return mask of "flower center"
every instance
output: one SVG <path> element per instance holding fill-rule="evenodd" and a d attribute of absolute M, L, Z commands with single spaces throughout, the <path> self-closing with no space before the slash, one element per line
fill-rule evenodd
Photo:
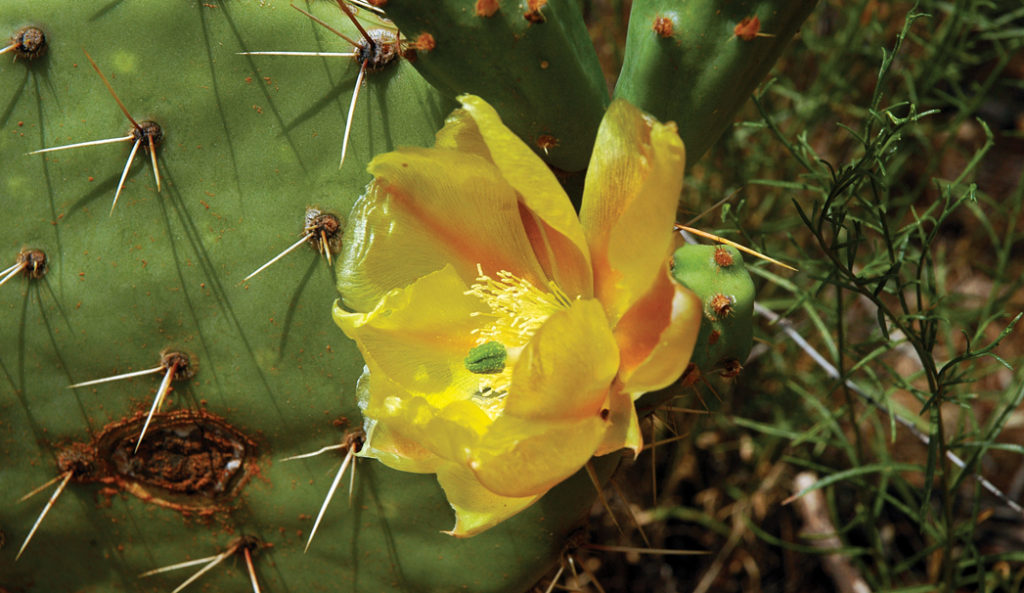
<path fill-rule="evenodd" d="M 492 317 L 491 322 L 473 332 L 479 336 L 478 344 L 496 340 L 511 350 L 523 347 L 551 314 L 562 309 L 567 309 L 572 305 L 569 297 L 553 282 L 549 282 L 548 291 L 541 290 L 528 281 L 504 270 L 497 272 L 497 279 L 485 275 L 478 264 L 478 277 L 466 294 L 479 297 L 492 311 L 481 312 L 476 315 Z"/>
<path fill-rule="evenodd" d="M 473 331 L 477 344 L 468 354 L 465 365 L 480 378 L 474 398 L 484 411 L 495 418 L 503 408 L 511 377 L 511 371 L 522 349 L 550 316 L 557 311 L 571 307 L 571 299 L 553 282 L 549 282 L 547 291 L 540 289 L 529 281 L 504 270 L 497 272 L 496 279 L 485 274 L 478 264 L 478 276 L 466 294 L 478 297 L 491 310 L 478 312 L 473 315 L 487 318 L 487 322 Z M 500 366 L 496 364 L 499 349 L 502 353 Z"/>

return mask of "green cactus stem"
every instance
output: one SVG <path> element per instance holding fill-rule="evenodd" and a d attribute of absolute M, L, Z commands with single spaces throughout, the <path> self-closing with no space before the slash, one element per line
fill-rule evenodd
<path fill-rule="evenodd" d="M 692 165 L 713 144 L 731 123 L 733 117 L 768 71 L 814 7 L 816 0 L 741 0 L 733 2 L 680 2 L 673 0 L 634 0 L 631 10 L 624 62 L 614 93 L 615 98 L 624 98 L 663 121 L 675 121 L 687 149 L 687 162 Z"/>
<path fill-rule="evenodd" d="M 389 0 L 385 7 L 387 14 L 413 43 L 415 55 L 414 65 L 424 77 L 450 98 L 469 92 L 484 98 L 501 114 L 503 122 L 550 164 L 564 171 L 575 172 L 587 167 L 597 127 L 609 102 L 606 85 L 576 0 L 499 0 L 473 2 L 469 0 L 442 0 L 427 2 L 415 0 Z"/>

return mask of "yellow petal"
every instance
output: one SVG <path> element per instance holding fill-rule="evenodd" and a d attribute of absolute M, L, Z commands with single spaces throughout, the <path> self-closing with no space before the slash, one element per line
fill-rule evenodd
<path fill-rule="evenodd" d="M 470 452 L 469 465 L 483 486 L 500 496 L 523 497 L 542 494 L 577 471 L 590 459 L 605 434 L 607 423 L 599 416 L 569 421 L 537 420 L 503 416 L 497 419 L 477 446 Z"/>
<path fill-rule="evenodd" d="M 478 263 L 489 273 L 504 269 L 542 285 L 545 275 L 533 254 L 533 248 L 522 224 L 516 191 L 504 180 L 493 164 L 478 156 L 445 149 L 406 148 L 376 157 L 367 168 L 377 178 L 354 206 L 346 226 L 343 242 L 342 263 L 336 267 L 338 289 L 347 308 L 359 311 L 370 310 L 388 291 L 408 285 L 420 277 L 451 264 L 463 279 L 470 283 L 476 277 Z"/>
<path fill-rule="evenodd" d="M 345 333 L 356 342 L 375 380 L 388 380 L 405 392 L 416 394 L 445 394 L 454 389 L 472 390 L 478 381 L 465 367 L 462 360 L 477 341 L 472 331 L 481 325 L 481 318 L 473 316 L 482 306 L 480 299 L 464 294 L 468 287 L 451 265 L 417 280 L 406 288 L 393 290 L 368 313 L 350 313 L 336 301 L 333 311 L 334 320 Z"/>
<path fill-rule="evenodd" d="M 594 271 L 595 293 L 605 305 L 612 325 L 649 289 L 669 256 L 673 239 L 672 227 L 682 184 L 685 161 L 685 150 L 673 123 L 661 124 L 623 100 L 612 102 L 601 124 L 587 175 L 580 217 L 590 247 Z"/>
<path fill-rule="evenodd" d="M 605 455 L 625 448 L 633 450 L 634 457 L 640 454 L 643 444 L 638 415 L 633 400 L 628 393 L 621 390 L 621 386 L 615 385 L 610 392 L 607 405 L 609 410 L 608 420 L 609 427 L 594 453 L 595 456 Z"/>
<path fill-rule="evenodd" d="M 618 370 L 619 356 L 615 340 L 608 326 L 603 309 L 597 300 L 575 300 L 569 309 L 554 312 L 537 331 L 520 355 L 514 367 L 504 413 L 511 416 L 540 419 L 560 419 L 585 418 L 599 415 L 609 387 Z"/>
<path fill-rule="evenodd" d="M 498 495 L 483 487 L 467 467 L 455 464 L 444 464 L 437 471 L 438 480 L 445 492 L 446 497 L 456 514 L 456 522 L 452 530 L 445 533 L 458 537 L 467 537 L 475 535 L 503 521 L 531 505 L 540 498 L 540 494 L 523 497 L 507 497 Z"/>
<path fill-rule="evenodd" d="M 436 133 L 435 147 L 452 149 L 479 156 L 493 163 L 490 152 L 477 124 L 471 113 L 462 108 L 457 108 L 446 119 L 443 128 Z"/>
<path fill-rule="evenodd" d="M 424 447 L 419 443 L 394 432 L 385 424 L 380 424 L 373 420 L 369 420 L 364 426 L 367 430 L 367 439 L 359 453 L 360 457 L 376 459 L 388 467 L 401 471 L 413 473 L 436 473 L 440 465 L 447 462 Z"/>
<path fill-rule="evenodd" d="M 384 426 L 392 434 L 416 443 L 437 457 L 454 462 L 463 463 L 468 449 L 476 447 L 482 434 L 491 424 L 491 419 L 471 401 L 456 401 L 441 407 L 434 407 L 425 398 L 417 396 L 408 396 L 387 398 L 380 409 L 369 409 L 365 412 L 376 419 L 379 426 Z"/>
<path fill-rule="evenodd" d="M 397 470 L 415 473 L 435 473 L 442 460 L 417 442 L 394 433 L 386 425 L 382 425 L 372 418 L 364 418 L 365 441 L 358 455 L 362 457 L 378 459 L 387 466 Z M 373 393 L 381 394 L 384 400 L 388 394 L 398 393 L 399 389 L 390 385 L 381 377 L 374 379 L 370 376 L 369 370 L 364 367 L 364 371 L 357 382 L 356 391 L 359 408 L 364 410 L 369 406 Z"/>
<path fill-rule="evenodd" d="M 582 250 L 567 237 L 558 232 L 539 216 L 525 207 L 521 208 L 522 222 L 541 266 L 549 278 L 553 279 L 566 294 L 572 297 L 593 298 L 593 277 L 587 252 Z"/>
<path fill-rule="evenodd" d="M 620 368 L 619 380 L 623 383 L 623 389 L 637 398 L 643 393 L 665 388 L 677 379 L 687 367 L 699 333 L 702 316 L 702 304 L 698 296 L 687 288 L 672 280 L 667 267 L 659 285 L 651 293 L 660 301 L 669 303 L 668 317 L 664 321 L 653 343 L 645 344 L 646 354 L 642 360 L 633 362 Z M 660 328 L 645 323 L 650 316 L 650 310 L 655 306 L 645 307 L 644 304 L 653 299 L 643 298 L 624 317 L 615 331 L 621 345 L 630 327 L 635 334 L 645 331 L 653 331 Z M 653 293 L 668 292 L 667 299 Z"/>
<path fill-rule="evenodd" d="M 539 251 L 552 248 L 558 257 L 548 260 L 559 265 L 546 271 L 569 295 L 589 297 L 592 284 L 589 254 L 582 227 L 567 195 L 549 168 L 523 141 L 504 125 L 496 111 L 480 97 L 462 94 L 459 99 L 463 107 L 452 114 L 443 130 L 438 135 L 438 145 L 458 146 L 460 150 L 480 155 L 486 150 L 490 159 L 517 192 L 524 206 L 544 223 L 535 227 L 544 234 L 536 238 L 535 248 Z"/>

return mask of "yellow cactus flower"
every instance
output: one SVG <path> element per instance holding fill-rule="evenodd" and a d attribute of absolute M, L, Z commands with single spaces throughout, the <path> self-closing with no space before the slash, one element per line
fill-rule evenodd
<path fill-rule="evenodd" d="M 642 393 L 668 386 L 685 370 L 700 326 L 701 303 L 693 293 L 672 280 L 669 268 L 673 223 L 682 182 L 686 152 L 673 124 L 661 124 L 623 101 L 612 102 L 598 132 L 579 216 L 548 166 L 502 123 L 494 109 L 477 96 L 463 96 L 431 148 L 403 148 L 374 158 L 367 170 L 376 177 L 354 206 L 347 225 L 337 280 L 341 297 L 332 310 L 336 322 L 358 345 L 367 366 L 357 390 L 368 439 L 360 453 L 401 471 L 436 474 L 457 517 L 450 535 L 469 536 L 482 532 L 534 503 L 547 491 L 579 470 L 591 457 L 627 448 L 639 453 L 642 443 L 634 402 Z"/>

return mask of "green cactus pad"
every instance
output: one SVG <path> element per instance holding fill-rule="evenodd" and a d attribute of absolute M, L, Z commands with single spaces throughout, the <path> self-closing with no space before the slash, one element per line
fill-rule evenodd
<path fill-rule="evenodd" d="M 474 2 L 470 0 L 390 0 L 386 5 L 387 13 L 418 48 L 414 64 L 423 76 L 449 97 L 469 93 L 479 95 L 497 109 L 506 125 L 515 132 L 545 160 L 559 169 L 571 172 L 580 171 L 587 166 L 598 126 L 609 101 L 606 84 L 576 0 L 501 0 Z"/>
<path fill-rule="evenodd" d="M 663 121 L 675 121 L 687 149 L 687 164 L 692 164 L 712 145 L 731 123 L 735 114 L 771 67 L 816 4 L 816 0 L 742 0 L 734 2 L 679 2 L 675 0 L 633 0 L 623 67 L 613 96 L 626 99 Z"/>
<path fill-rule="evenodd" d="M 678 281 L 696 293 L 703 303 L 704 318 L 691 360 L 704 375 L 716 372 L 728 375 L 739 371 L 752 346 L 753 326 L 754 284 L 745 268 L 741 253 L 732 246 L 683 245 L 674 253 L 673 275 Z"/>
<path fill-rule="evenodd" d="M 595 494 L 586 475 L 574 477 L 520 516 L 474 539 L 458 540 L 443 534 L 454 518 L 434 477 L 398 472 L 359 460 L 351 508 L 343 485 L 330 505 L 307 554 L 302 549 L 345 450 L 288 462 L 282 459 L 340 443 L 361 423 L 353 394 L 363 361 L 332 321 L 333 274 L 311 240 L 246 283 L 241 279 L 309 231 L 307 206 L 337 215 L 340 222 L 368 180 L 364 164 L 374 155 L 403 144 L 426 145 L 454 105 L 433 90 L 405 60 L 368 75 L 357 106 L 346 164 L 338 171 L 342 134 L 358 66 L 346 58 L 237 55 L 247 51 L 350 51 L 346 43 L 282 2 L 104 2 L 4 0 L 0 31 L 9 36 L 30 23 L 45 31 L 49 48 L 40 59 L 0 59 L 0 195 L 6 214 L 0 247 L 0 266 L 12 265 L 25 247 L 45 251 L 47 275 L 36 279 L 20 272 L 0 288 L 0 510 L 0 588 L 10 591 L 170 591 L 200 567 L 196 566 L 139 579 L 148 570 L 221 553 L 240 541 L 251 552 L 263 591 L 524 591 L 557 560 L 564 536 L 581 520 Z M 220 477 L 242 459 L 232 443 L 252 442 L 251 469 L 244 484 L 216 502 L 230 510 L 174 507 L 175 496 L 141 483 L 138 474 L 105 469 L 100 479 L 87 481 L 77 453 L 113 434 L 130 440 L 165 375 L 160 353 L 170 346 L 187 353 L 198 368 L 192 377 L 172 376 L 164 413 L 204 410 L 232 428 L 210 432 L 227 443 L 215 464 L 174 478 L 184 488 L 190 478 Z M 157 193 L 147 145 L 139 148 L 116 207 L 108 214 L 132 141 L 27 156 L 45 147 L 130 135 L 132 128 L 81 49 L 90 53 L 134 119 L 159 122 L 164 136 L 156 151 L 162 189 Z M 243 558 L 237 553 L 204 575 L 190 590 L 239 591 L 250 589 Z M 17 563 L 14 557 L 55 485 L 19 505 L 18 497 L 67 470 L 67 486 Z M 350 36 L 358 35 L 334 4 L 302 5 Z M 142 446 L 174 433 L 188 442 L 192 429 L 165 430 L 167 415 L 154 419 Z M 154 374 L 74 389 L 72 383 L 149 368 Z"/>

